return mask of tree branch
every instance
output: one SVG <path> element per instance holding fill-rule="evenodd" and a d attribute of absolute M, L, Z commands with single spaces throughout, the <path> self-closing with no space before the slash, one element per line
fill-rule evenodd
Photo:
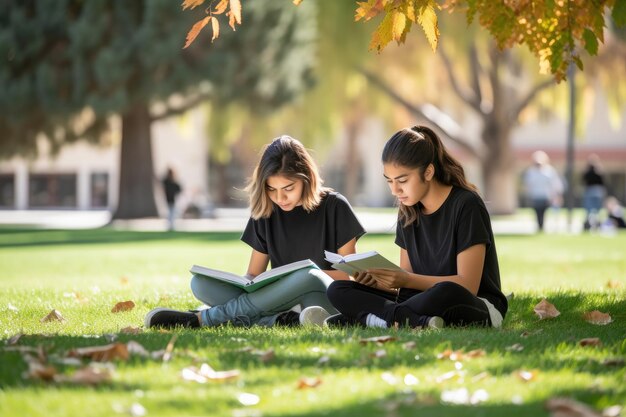
<path fill-rule="evenodd" d="M 191 99 L 181 106 L 180 107 L 172 108 L 166 105 L 167 107 L 163 113 L 157 114 L 151 116 L 151 121 L 153 122 L 161 120 L 177 115 L 183 114 L 203 102 L 210 99 L 212 97 L 211 93 L 204 93 L 206 94 L 201 94 Z"/>
<path fill-rule="evenodd" d="M 433 105 L 426 105 L 418 106 L 411 103 L 405 99 L 390 86 L 377 76 L 365 69 L 360 67 L 356 70 L 366 77 L 368 81 L 405 108 L 415 116 L 432 124 L 435 131 L 461 147 L 475 157 L 480 158 L 482 152 L 471 145 L 470 141 L 463 136 L 463 130 L 456 122 L 440 109 Z"/>
<path fill-rule="evenodd" d="M 515 107 L 511 112 L 509 117 L 511 121 L 516 121 L 519 117 L 520 114 L 524 109 L 536 96 L 540 92 L 545 89 L 555 84 L 555 78 L 550 78 L 535 85 L 519 103 Z"/>
<path fill-rule="evenodd" d="M 440 43 L 438 52 L 443 62 L 451 84 L 453 90 L 457 95 L 460 98 L 465 102 L 472 108 L 480 114 L 483 115 L 484 113 L 481 108 L 480 103 L 476 95 L 471 93 L 467 91 L 461 87 L 455 74 L 450 59 L 442 45 Z"/>

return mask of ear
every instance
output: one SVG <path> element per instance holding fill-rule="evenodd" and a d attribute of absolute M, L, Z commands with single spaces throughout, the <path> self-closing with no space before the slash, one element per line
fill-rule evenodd
<path fill-rule="evenodd" d="M 427 181 L 431 181 L 433 178 L 435 173 L 435 169 L 433 164 L 432 163 L 428 165 L 424 173 L 425 179 Z"/>

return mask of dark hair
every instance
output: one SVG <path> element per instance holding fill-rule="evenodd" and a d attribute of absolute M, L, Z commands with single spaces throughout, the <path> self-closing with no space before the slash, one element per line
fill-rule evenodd
<path fill-rule="evenodd" d="M 418 169 L 419 174 L 424 181 L 426 168 L 432 163 L 434 169 L 434 179 L 443 185 L 451 185 L 477 192 L 477 188 L 466 180 L 464 170 L 460 163 L 449 154 L 434 131 L 426 127 L 417 125 L 410 128 L 405 128 L 395 133 L 387 142 L 383 150 L 382 159 L 383 164 L 393 164 L 412 169 Z M 418 220 L 420 214 L 412 207 L 399 205 L 399 219 L 405 226 Z"/>
<path fill-rule="evenodd" d="M 287 135 L 284 135 L 273 140 L 270 144 L 266 146 L 249 182 L 246 189 L 249 193 L 250 208 L 252 218 L 256 219 L 269 217 L 274 209 L 272 202 L 267 194 L 267 181 L 269 177 L 276 175 L 282 175 L 288 178 L 302 180 L 304 185 L 301 200 L 303 208 L 309 213 L 319 205 L 322 195 L 331 189 L 322 186 L 323 182 L 319 174 L 317 166 L 314 161 L 301 142 Z"/>

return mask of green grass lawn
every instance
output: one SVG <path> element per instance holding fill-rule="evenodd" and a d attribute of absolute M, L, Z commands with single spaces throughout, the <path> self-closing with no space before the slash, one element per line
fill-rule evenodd
<path fill-rule="evenodd" d="M 556 397 L 573 398 L 598 410 L 617 405 L 626 407 L 626 236 L 576 235 L 496 236 L 504 292 L 515 292 L 503 329 L 448 329 L 432 331 L 352 329 L 254 328 L 225 327 L 192 331 L 144 331 L 138 334 L 120 333 L 125 326 L 141 327 L 145 313 L 158 305 L 186 309 L 198 307 L 189 290 L 189 267 L 196 263 L 243 273 L 247 265 L 250 250 L 233 234 L 124 232 L 109 230 L 73 231 L 0 230 L 0 343 L 0 416 L 100 416 L 123 415 L 170 416 L 504 416 L 547 416 L 546 401 Z M 136 341 L 149 351 L 163 350 L 176 335 L 169 361 L 138 356 L 97 364 L 112 373 L 112 380 L 93 386 L 63 382 L 46 382 L 23 377 L 28 368 L 21 350 L 28 345 L 39 349 L 32 355 L 55 368 L 59 375 L 71 377 L 81 365 L 64 359 L 73 348 Z M 192 382 L 181 378 L 183 369 L 205 363 L 218 371 L 239 370 L 239 377 L 226 381 Z M 399 256 L 391 235 L 369 235 L 360 240 L 359 251 L 375 249 L 394 260 Z M 562 314 L 557 318 L 540 321 L 532 308 L 545 296 Z M 594 309 L 610 314 L 614 322 L 603 326 L 587 323 L 582 315 Z M 467 353 L 478 348 L 483 355 L 455 360 L 437 358 L 448 349 Z M 114 303 L 131 299 L 137 305 L 129 312 L 111 313 Z M 65 323 L 39 321 L 54 308 L 65 317 Z M 383 344 L 359 343 L 363 338 L 390 335 L 396 339 Z M 600 338 L 600 346 L 580 346 L 580 339 Z M 314 387 L 301 387 L 304 378 L 320 383 Z M 467 397 L 475 399 L 475 405 L 456 404 Z M 15 344 L 8 339 L 23 334 Z M 245 406 L 246 398 L 259 402 Z"/>

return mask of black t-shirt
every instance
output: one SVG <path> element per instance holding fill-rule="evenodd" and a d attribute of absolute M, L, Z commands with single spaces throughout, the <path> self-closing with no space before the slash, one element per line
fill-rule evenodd
<path fill-rule="evenodd" d="M 489 216 L 482 199 L 476 193 L 457 187 L 453 187 L 448 197 L 439 209 L 433 213 L 427 215 L 420 213 L 418 221 L 404 227 L 398 221 L 395 244 L 407 250 L 413 273 L 435 276 L 457 275 L 457 255 L 475 244 L 486 244 L 486 252 L 482 276 L 477 295 L 490 301 L 504 316 L 508 307 L 506 298 L 501 291 L 500 275 L 494 239 Z"/>
<path fill-rule="evenodd" d="M 365 232 L 345 197 L 335 192 L 328 192 L 322 199 L 318 207 L 311 212 L 306 212 L 302 206 L 298 206 L 290 211 L 284 211 L 274 204 L 274 211 L 269 218 L 261 218 L 257 220 L 250 218 L 241 238 L 246 243 L 256 250 L 269 255 L 272 268 L 305 259 L 310 259 L 322 269 L 331 270 L 331 264 L 324 259 L 324 250 L 335 252 L 344 245 L 354 238 L 362 236 Z"/>

